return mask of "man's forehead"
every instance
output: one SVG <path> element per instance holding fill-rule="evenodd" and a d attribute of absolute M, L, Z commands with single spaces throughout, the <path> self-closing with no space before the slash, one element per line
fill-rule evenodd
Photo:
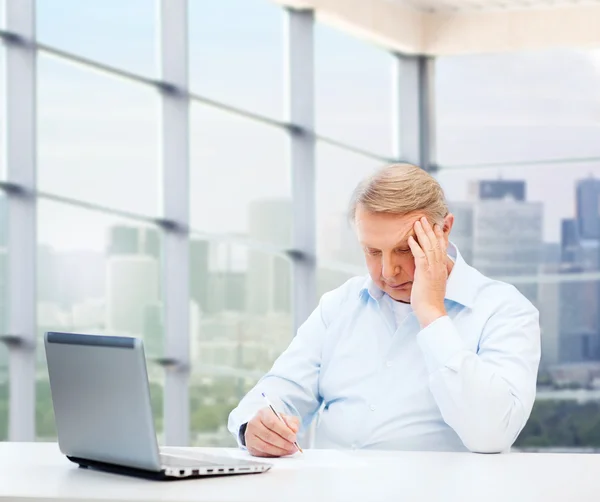
<path fill-rule="evenodd" d="M 362 244 L 379 244 L 384 241 L 386 245 L 395 245 L 406 244 L 409 236 L 414 234 L 414 223 L 423 215 L 415 214 L 408 214 L 406 215 L 386 215 L 385 221 L 374 222 L 370 219 L 357 221 L 357 226 L 359 238 Z"/>

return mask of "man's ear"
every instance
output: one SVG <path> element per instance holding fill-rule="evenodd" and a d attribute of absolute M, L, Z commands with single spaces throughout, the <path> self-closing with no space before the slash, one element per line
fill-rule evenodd
<path fill-rule="evenodd" d="M 448 213 L 445 217 L 444 220 L 443 231 L 446 238 L 448 238 L 454 223 L 454 217 L 452 213 Z"/>

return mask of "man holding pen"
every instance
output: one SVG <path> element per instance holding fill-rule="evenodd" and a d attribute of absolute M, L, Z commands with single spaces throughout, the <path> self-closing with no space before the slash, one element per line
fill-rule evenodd
<path fill-rule="evenodd" d="M 465 263 L 450 237 L 455 216 L 449 213 L 440 184 L 425 171 L 407 164 L 385 166 L 360 184 L 354 192 L 350 211 L 369 271 L 369 277 L 356 277 L 323 296 L 317 308 L 303 324 L 287 350 L 229 416 L 229 428 L 242 446 L 255 456 L 283 456 L 299 451 L 295 444 L 297 432 L 308 427 L 320 410 L 315 442 L 319 448 L 363 448 L 452 451 L 501 452 L 509 449 L 526 423 L 535 398 L 537 372 L 540 356 L 540 332 L 537 309 L 512 286 L 486 277 Z M 266 405 L 262 393 L 270 398 L 272 407 Z"/>

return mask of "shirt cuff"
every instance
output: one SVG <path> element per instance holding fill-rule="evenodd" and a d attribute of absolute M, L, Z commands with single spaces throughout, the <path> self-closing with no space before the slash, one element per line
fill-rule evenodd
<path fill-rule="evenodd" d="M 444 367 L 457 371 L 459 367 L 466 350 L 467 350 L 458 332 L 451 319 L 447 315 L 439 318 L 418 333 L 417 341 L 424 355 L 427 368 L 430 374 Z"/>
<path fill-rule="evenodd" d="M 247 422 L 240 427 L 238 435 L 238 444 L 242 447 L 246 448 L 245 434 L 248 423 L 247 425 Z"/>

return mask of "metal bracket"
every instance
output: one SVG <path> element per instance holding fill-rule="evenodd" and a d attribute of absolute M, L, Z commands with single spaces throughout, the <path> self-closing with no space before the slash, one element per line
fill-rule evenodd
<path fill-rule="evenodd" d="M 26 338 L 24 336 L 12 334 L 2 334 L 0 337 L 0 342 L 4 343 L 9 349 L 26 349 L 31 350 L 35 348 L 34 344 L 32 343 Z"/>
<path fill-rule="evenodd" d="M 185 371 L 189 370 L 189 365 L 183 363 L 178 359 L 170 357 L 160 357 L 156 358 L 153 358 L 152 361 L 162 367 L 163 369 L 173 371 L 173 370 L 180 371 Z"/>

